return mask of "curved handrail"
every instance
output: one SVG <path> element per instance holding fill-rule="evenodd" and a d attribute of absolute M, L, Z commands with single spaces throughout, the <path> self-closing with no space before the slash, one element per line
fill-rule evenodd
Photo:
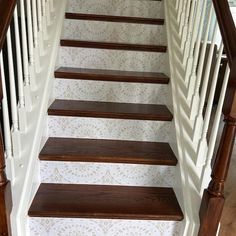
<path fill-rule="evenodd" d="M 213 2 L 217 18 L 223 41 L 225 48 L 226 53 L 229 61 L 230 69 L 233 65 L 233 61 L 236 57 L 236 30 L 233 18 L 230 9 L 229 4 L 227 0 L 213 0 Z"/>
<path fill-rule="evenodd" d="M 0 52 L 2 48 L 4 43 L 7 31 L 12 19 L 16 3 L 16 0 L 0 0 Z"/>

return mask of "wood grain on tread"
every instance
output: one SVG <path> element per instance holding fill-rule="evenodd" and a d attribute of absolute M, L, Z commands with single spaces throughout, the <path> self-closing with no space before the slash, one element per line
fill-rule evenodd
<path fill-rule="evenodd" d="M 102 102 L 89 101 L 67 100 L 55 100 L 49 108 L 48 113 L 49 115 L 60 116 L 72 116 L 87 117 L 110 118 L 127 119 L 146 120 L 172 121 L 173 117 L 171 113 L 165 105 L 136 104 L 126 103 Z"/>
<path fill-rule="evenodd" d="M 165 46 L 159 45 L 155 45 L 135 44 L 124 43 L 112 42 L 106 42 L 90 41 L 74 40 L 66 39 L 62 39 L 61 42 L 61 46 L 70 47 L 92 48 L 99 49 L 119 50 L 137 51 L 156 52 L 160 52 L 164 53 L 167 51 L 167 47 Z"/>
<path fill-rule="evenodd" d="M 179 221 L 183 219 L 183 215 L 174 193 L 173 189 L 169 188 L 145 187 L 136 187 L 92 185 L 54 184 L 41 184 L 37 193 L 29 210 L 29 215 L 32 217 L 59 217 L 82 218 L 120 219 L 168 220 L 174 220 Z"/>
<path fill-rule="evenodd" d="M 171 148 L 168 143 L 147 142 L 133 141 L 108 140 L 90 139 L 62 138 L 49 138 L 46 143 L 39 155 L 40 160 L 52 161 L 93 162 L 116 163 L 144 164 L 157 165 L 171 165 L 173 166 L 177 164 L 177 160 Z"/>
<path fill-rule="evenodd" d="M 152 18 L 134 17 L 124 16 L 106 15 L 91 14 L 81 13 L 69 13 L 69 12 L 65 14 L 66 19 L 83 20 L 99 21 L 114 22 L 127 23 L 144 24 L 159 25 L 163 25 L 164 23 L 164 19 Z"/>
<path fill-rule="evenodd" d="M 70 79 L 91 80 L 107 81 L 122 82 L 143 83 L 147 83 L 168 84 L 169 82 L 169 77 L 162 73 L 148 72 L 123 71 L 115 70 L 109 70 L 93 69 L 79 68 L 65 67 L 61 67 L 55 71 L 55 77 L 58 78 Z"/>

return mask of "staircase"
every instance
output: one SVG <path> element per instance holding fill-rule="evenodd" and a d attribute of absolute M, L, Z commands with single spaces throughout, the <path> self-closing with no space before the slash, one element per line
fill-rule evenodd
<path fill-rule="evenodd" d="M 151 236 L 164 235 L 169 236 L 182 235 L 182 226 L 183 214 L 174 191 L 179 188 L 180 174 L 177 167 L 176 146 L 169 72 L 167 42 L 164 17 L 164 1 L 118 0 L 69 0 L 59 49 L 53 92 L 53 101 L 48 109 L 48 123 L 49 137 L 39 154 L 41 179 L 41 183 L 28 212 L 31 236 L 78 235 L 110 236 L 115 235 L 123 236 L 130 235 Z"/>

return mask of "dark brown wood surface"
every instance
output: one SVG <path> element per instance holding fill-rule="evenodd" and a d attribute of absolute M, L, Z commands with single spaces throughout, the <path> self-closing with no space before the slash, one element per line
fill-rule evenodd
<path fill-rule="evenodd" d="M 2 132 L 2 128 L 0 124 L 0 235 L 9 236 L 11 235 L 10 219 L 10 215 L 12 208 L 12 204 L 11 187 L 10 183 L 7 178 L 6 173 L 5 159 L 4 148 Z M 1 102 L 3 97 L 2 88 L 2 83 L 0 83 L 0 88 L 1 88 L 0 92 L 0 96 Z M 0 81 L 2 81 L 1 74 L 1 69 L 0 72 Z M 0 106 L 0 111 L 2 114 L 2 109 Z"/>
<path fill-rule="evenodd" d="M 39 155 L 40 160 L 53 161 L 94 162 L 117 163 L 143 164 L 158 165 L 173 165 L 173 166 L 177 164 L 177 160 L 169 144 L 167 143 L 146 142 L 134 141 L 107 140 L 91 139 L 62 138 L 61 138 L 49 138 L 46 143 Z"/>
<path fill-rule="evenodd" d="M 215 236 L 217 232 L 223 208 L 224 204 L 224 186 L 227 176 L 233 149 L 236 131 L 236 94 L 235 90 L 236 86 L 236 30 L 233 18 L 230 10 L 228 0 L 213 0 L 214 7 L 216 12 L 217 19 L 223 40 L 226 53 L 230 68 L 230 75 L 223 108 L 225 126 L 223 131 L 212 171 L 211 180 L 208 187 L 204 192 L 200 210 L 200 221 L 199 236 Z"/>
<path fill-rule="evenodd" d="M 66 19 L 83 20 L 99 21 L 114 22 L 127 23 L 144 24 L 159 25 L 163 25 L 164 23 L 164 19 L 152 18 L 135 17 L 125 16 L 106 15 L 91 14 L 81 13 L 71 13 L 67 12 L 65 15 Z"/>
<path fill-rule="evenodd" d="M 217 17 L 217 19 L 221 33 L 224 44 L 225 49 L 227 56 L 228 60 L 229 58 L 229 63 L 231 68 L 235 67 L 235 62 L 232 61 L 236 59 L 236 43 L 235 45 L 236 39 L 236 30 L 234 21 L 229 7 L 229 3 L 228 0 L 212 0 L 213 2 Z"/>
<path fill-rule="evenodd" d="M 171 113 L 165 105 L 138 104 L 125 103 L 103 102 L 90 101 L 68 100 L 62 100 L 56 99 L 49 108 L 48 113 L 49 115 L 60 116 L 71 116 L 90 117 L 107 118 L 128 119 L 147 120 L 170 121 L 173 119 L 173 115 Z"/>
<path fill-rule="evenodd" d="M 183 215 L 173 190 L 170 188 L 136 187 L 114 186 L 83 185 L 61 184 L 41 184 L 37 193 L 29 210 L 29 215 L 32 217 L 66 217 L 91 218 L 114 219 L 128 219 L 161 220 L 174 220 L 179 221 L 183 219 Z"/>
<path fill-rule="evenodd" d="M 166 46 L 158 45 L 154 45 L 136 44 L 124 43 L 112 42 L 108 42 L 88 41 L 76 40 L 66 39 L 62 39 L 61 42 L 61 46 L 70 47 L 92 48 L 99 49 L 121 50 L 136 51 L 156 52 L 164 53 L 167 51 L 167 47 Z"/>
<path fill-rule="evenodd" d="M 0 52 L 2 48 L 5 40 L 7 31 L 12 19 L 12 18 L 16 3 L 16 0 L 0 0 Z"/>
<path fill-rule="evenodd" d="M 55 72 L 55 77 L 58 78 L 70 79 L 91 80 L 105 81 L 124 82 L 145 83 L 169 84 L 169 77 L 162 73 L 148 72 L 125 71 L 113 70 L 91 69 L 82 68 L 60 67 Z"/>

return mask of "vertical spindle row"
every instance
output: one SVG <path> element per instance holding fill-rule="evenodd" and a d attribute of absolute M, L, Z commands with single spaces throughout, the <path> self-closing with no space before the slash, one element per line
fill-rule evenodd
<path fill-rule="evenodd" d="M 211 24 L 213 19 L 213 8 L 211 8 L 209 16 L 207 20 L 206 29 L 204 33 L 204 38 L 202 43 L 201 44 L 201 50 L 199 59 L 197 66 L 198 66 L 196 78 L 196 82 L 194 86 L 194 90 L 193 95 L 191 102 L 190 115 L 190 120 L 194 120 L 194 119 L 198 113 L 198 109 L 196 107 L 198 106 L 199 98 L 199 93 L 202 80 L 202 76 L 203 72 L 204 64 L 206 53 L 208 41 L 208 37 L 210 29 Z M 217 26 L 217 22 L 215 22 L 215 24 L 214 28 L 216 29 Z"/>
<path fill-rule="evenodd" d="M 210 87 L 209 94 L 207 101 L 206 111 L 205 111 L 203 128 L 202 129 L 200 141 L 198 147 L 198 151 L 197 149 L 198 154 L 197 165 L 200 166 L 204 166 L 206 162 L 206 151 L 208 146 L 207 143 L 207 134 L 209 130 L 210 122 L 211 117 L 213 109 L 213 104 L 216 91 L 216 87 L 218 79 L 219 71 L 221 63 L 223 50 L 223 42 L 221 42 L 220 48 L 218 52 L 218 56 L 217 61 L 215 66 L 213 75 L 211 83 L 207 86 Z"/>

